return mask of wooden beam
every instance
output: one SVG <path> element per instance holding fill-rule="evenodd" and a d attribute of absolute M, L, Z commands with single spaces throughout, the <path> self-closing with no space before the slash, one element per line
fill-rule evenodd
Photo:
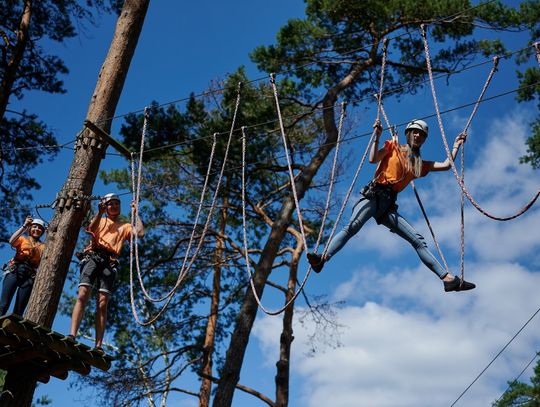
<path fill-rule="evenodd" d="M 84 125 L 94 133 L 106 141 L 110 145 L 114 148 L 121 154 L 129 160 L 133 159 L 130 151 L 122 144 L 107 133 L 95 124 L 89 120 L 85 120 Z"/>

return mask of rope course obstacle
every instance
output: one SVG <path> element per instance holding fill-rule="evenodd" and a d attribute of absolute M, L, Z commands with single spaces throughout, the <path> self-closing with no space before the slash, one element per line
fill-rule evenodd
<path fill-rule="evenodd" d="M 65 381 L 70 370 L 83 375 L 88 375 L 93 367 L 106 371 L 110 368 L 113 357 L 75 341 L 64 335 L 47 329 L 17 315 L 12 315 L 0 317 L 0 369 L 7 370 L 15 366 L 24 366 L 29 376 L 33 376 L 43 383 L 47 383 L 52 376 Z"/>

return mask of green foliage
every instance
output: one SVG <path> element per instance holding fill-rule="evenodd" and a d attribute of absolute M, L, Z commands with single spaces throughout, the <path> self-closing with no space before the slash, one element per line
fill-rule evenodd
<path fill-rule="evenodd" d="M 536 407 L 540 406 L 540 361 L 538 361 L 534 369 L 534 373 L 531 379 L 531 384 L 527 384 L 519 381 L 513 381 L 508 383 L 508 388 L 502 396 L 491 405 L 494 407 L 512 407 L 516 406 L 529 407 Z"/>
<path fill-rule="evenodd" d="M 37 399 L 36 399 L 35 403 L 32 403 L 32 407 L 37 406 L 41 406 L 52 405 L 53 401 L 51 398 L 46 395 L 45 395 L 41 397 Z"/>
<path fill-rule="evenodd" d="M 527 154 L 520 158 L 520 162 L 530 164 L 533 168 L 538 169 L 540 168 L 540 118 L 537 118 L 532 125 L 532 135 L 526 140 L 527 146 Z"/>
<path fill-rule="evenodd" d="M 2 211 L 3 215 L 0 224 L 15 223 L 20 222 L 22 217 L 31 212 L 28 208 L 21 207 L 21 203 L 32 199 L 32 191 L 40 188 L 39 184 L 28 173 L 46 158 L 52 159 L 58 150 L 56 147 L 45 147 L 56 145 L 56 140 L 53 134 L 49 131 L 44 123 L 37 120 L 37 116 L 23 112 L 22 115 L 11 118 L 6 118 L 0 122 L 0 134 L 2 134 L 2 149 L 0 153 L 0 199 L 2 207 L 11 209 Z M 11 233 L 9 228 L 0 228 L 0 241 L 6 241 Z"/>
<path fill-rule="evenodd" d="M 9 104 L 14 99 L 21 100 L 27 92 L 40 91 L 51 93 L 65 93 L 65 89 L 61 77 L 69 72 L 60 57 L 47 52 L 46 41 L 63 42 L 77 34 L 77 30 L 83 30 L 86 22 L 93 23 L 95 13 L 99 11 L 111 12 L 118 11 L 119 2 L 106 0 L 90 0 L 83 2 L 72 0 L 51 1 L 53 0 L 33 1 L 32 5 L 27 44 L 20 43 L 17 36 L 24 5 L 23 0 L 9 0 L 2 3 L 0 10 L 0 197 L 3 215 L 0 219 L 0 242 L 7 242 L 10 229 L 9 224 L 19 223 L 30 210 L 26 207 L 32 200 L 32 192 L 40 188 L 35 178 L 29 175 L 29 171 L 33 169 L 45 159 L 53 159 L 58 150 L 50 147 L 57 144 L 55 134 L 35 113 L 24 111 L 13 111 Z M 17 63 L 17 50 L 22 47 L 21 60 Z"/>
<path fill-rule="evenodd" d="M 261 70 L 269 72 L 292 70 L 299 90 L 309 99 L 315 97 L 313 91 L 322 87 L 335 86 L 354 69 L 362 69 L 361 73 L 342 96 L 353 101 L 371 94 L 376 89 L 377 73 L 381 62 L 378 47 L 384 38 L 390 38 L 391 59 L 386 77 L 387 88 L 393 88 L 404 83 L 410 84 L 409 91 L 414 91 L 422 76 L 426 74 L 423 46 L 418 31 L 421 24 L 431 24 L 431 40 L 440 44 L 450 39 L 457 41 L 433 57 L 434 66 L 438 71 L 451 73 L 457 66 L 467 63 L 469 57 L 485 49 L 490 43 L 484 40 L 481 44 L 472 38 L 463 40 L 473 34 L 473 21 L 478 20 L 503 25 L 516 19 L 516 12 L 496 3 L 475 10 L 468 1 L 415 1 L 405 0 L 360 2 L 347 0 L 335 1 L 308 0 L 305 19 L 290 20 L 279 32 L 276 45 L 258 47 L 252 54 L 252 58 Z M 448 22 L 440 19 L 458 13 L 462 14 Z M 471 10 L 463 13 L 466 8 Z"/>

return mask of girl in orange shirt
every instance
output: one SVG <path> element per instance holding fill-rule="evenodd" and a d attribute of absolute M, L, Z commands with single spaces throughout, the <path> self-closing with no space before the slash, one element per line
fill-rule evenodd
<path fill-rule="evenodd" d="M 17 230 L 11 237 L 9 241 L 10 245 L 16 250 L 16 254 L 5 267 L 6 273 L 4 278 L 0 300 L 0 315 L 5 315 L 16 292 L 17 294 L 13 313 L 22 316 L 29 300 L 35 277 L 41 258 L 44 248 L 44 244 L 39 240 L 45 231 L 45 222 L 40 219 L 34 219 L 30 216 L 27 216 L 22 227 Z M 21 236 L 28 229 L 28 237 Z"/>
<path fill-rule="evenodd" d="M 343 247 L 351 237 L 358 233 L 367 220 L 373 216 L 378 224 L 382 224 L 411 244 L 416 251 L 422 262 L 442 280 L 445 291 L 461 291 L 473 289 L 475 285 L 450 274 L 443 268 L 428 249 L 424 239 L 398 212 L 396 202 L 397 194 L 405 188 L 413 179 L 425 176 L 428 172 L 449 170 L 451 166 L 448 158 L 443 162 L 425 161 L 421 159 L 420 150 L 428 135 L 428 124 L 422 120 L 412 120 L 407 126 L 405 132 L 407 139 L 407 145 L 401 145 L 393 141 L 386 141 L 383 147 L 379 150 L 378 143 L 383 128 L 379 120 L 372 126 L 376 129 L 375 139 L 370 151 L 370 163 L 378 163 L 374 178 L 362 191 L 363 196 L 355 205 L 349 222 L 332 240 L 324 257 L 315 253 L 307 253 L 308 261 L 315 272 L 321 271 L 325 263 Z M 452 151 L 452 161 L 456 156 L 459 148 L 466 138 L 466 134 L 462 133 L 456 137 Z"/>

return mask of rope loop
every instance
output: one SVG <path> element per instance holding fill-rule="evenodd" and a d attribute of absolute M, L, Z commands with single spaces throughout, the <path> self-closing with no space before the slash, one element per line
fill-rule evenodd
<path fill-rule="evenodd" d="M 505 217 L 496 216 L 488 212 L 477 203 L 467 189 L 457 170 L 450 151 L 445 133 L 440 111 L 437 99 L 431 65 L 431 61 L 426 32 L 422 23 L 421 28 L 426 58 L 426 63 L 428 71 L 430 86 L 436 112 L 437 119 L 446 153 L 450 163 L 452 171 L 463 193 L 475 208 L 484 215 L 494 220 L 501 221 L 508 221 L 520 216 L 532 207 L 540 195 L 540 188 L 533 197 L 527 204 L 512 215 Z M 495 69 L 492 70 L 480 97 L 479 100 L 483 97 L 483 94 Z M 472 114 L 465 129 L 466 131 L 472 119 Z"/>
<path fill-rule="evenodd" d="M 184 259 L 175 284 L 169 292 L 160 298 L 152 298 L 145 288 L 142 279 L 138 257 L 138 251 L 137 238 L 136 233 L 134 238 L 135 244 L 135 255 L 138 275 L 142 293 L 146 299 L 152 302 L 165 302 L 154 316 L 149 317 L 146 321 L 141 321 L 136 310 L 134 300 L 133 277 L 133 259 L 132 248 L 130 251 L 130 296 L 132 311 L 137 323 L 142 326 L 147 326 L 152 324 L 164 313 L 172 299 L 174 294 L 181 284 L 197 258 L 206 237 L 217 199 L 228 159 L 233 134 L 239 109 L 241 97 L 241 86 L 239 82 L 234 112 L 220 172 L 216 184 L 216 186 L 208 214 L 197 245 L 193 254 L 188 261 L 196 231 L 198 227 L 199 218 L 201 213 L 210 177 L 211 169 L 215 154 L 218 133 L 214 133 L 213 138 L 212 150 L 210 154 L 209 163 L 194 224 Z M 141 161 L 139 164 L 139 179 L 136 196 L 138 201 L 138 196 L 140 188 L 140 175 L 142 158 L 144 143 L 144 137 L 146 130 L 147 115 L 145 110 L 145 125 L 143 125 L 143 133 L 141 137 Z M 132 161 L 132 185 L 134 185 L 134 170 Z"/>

